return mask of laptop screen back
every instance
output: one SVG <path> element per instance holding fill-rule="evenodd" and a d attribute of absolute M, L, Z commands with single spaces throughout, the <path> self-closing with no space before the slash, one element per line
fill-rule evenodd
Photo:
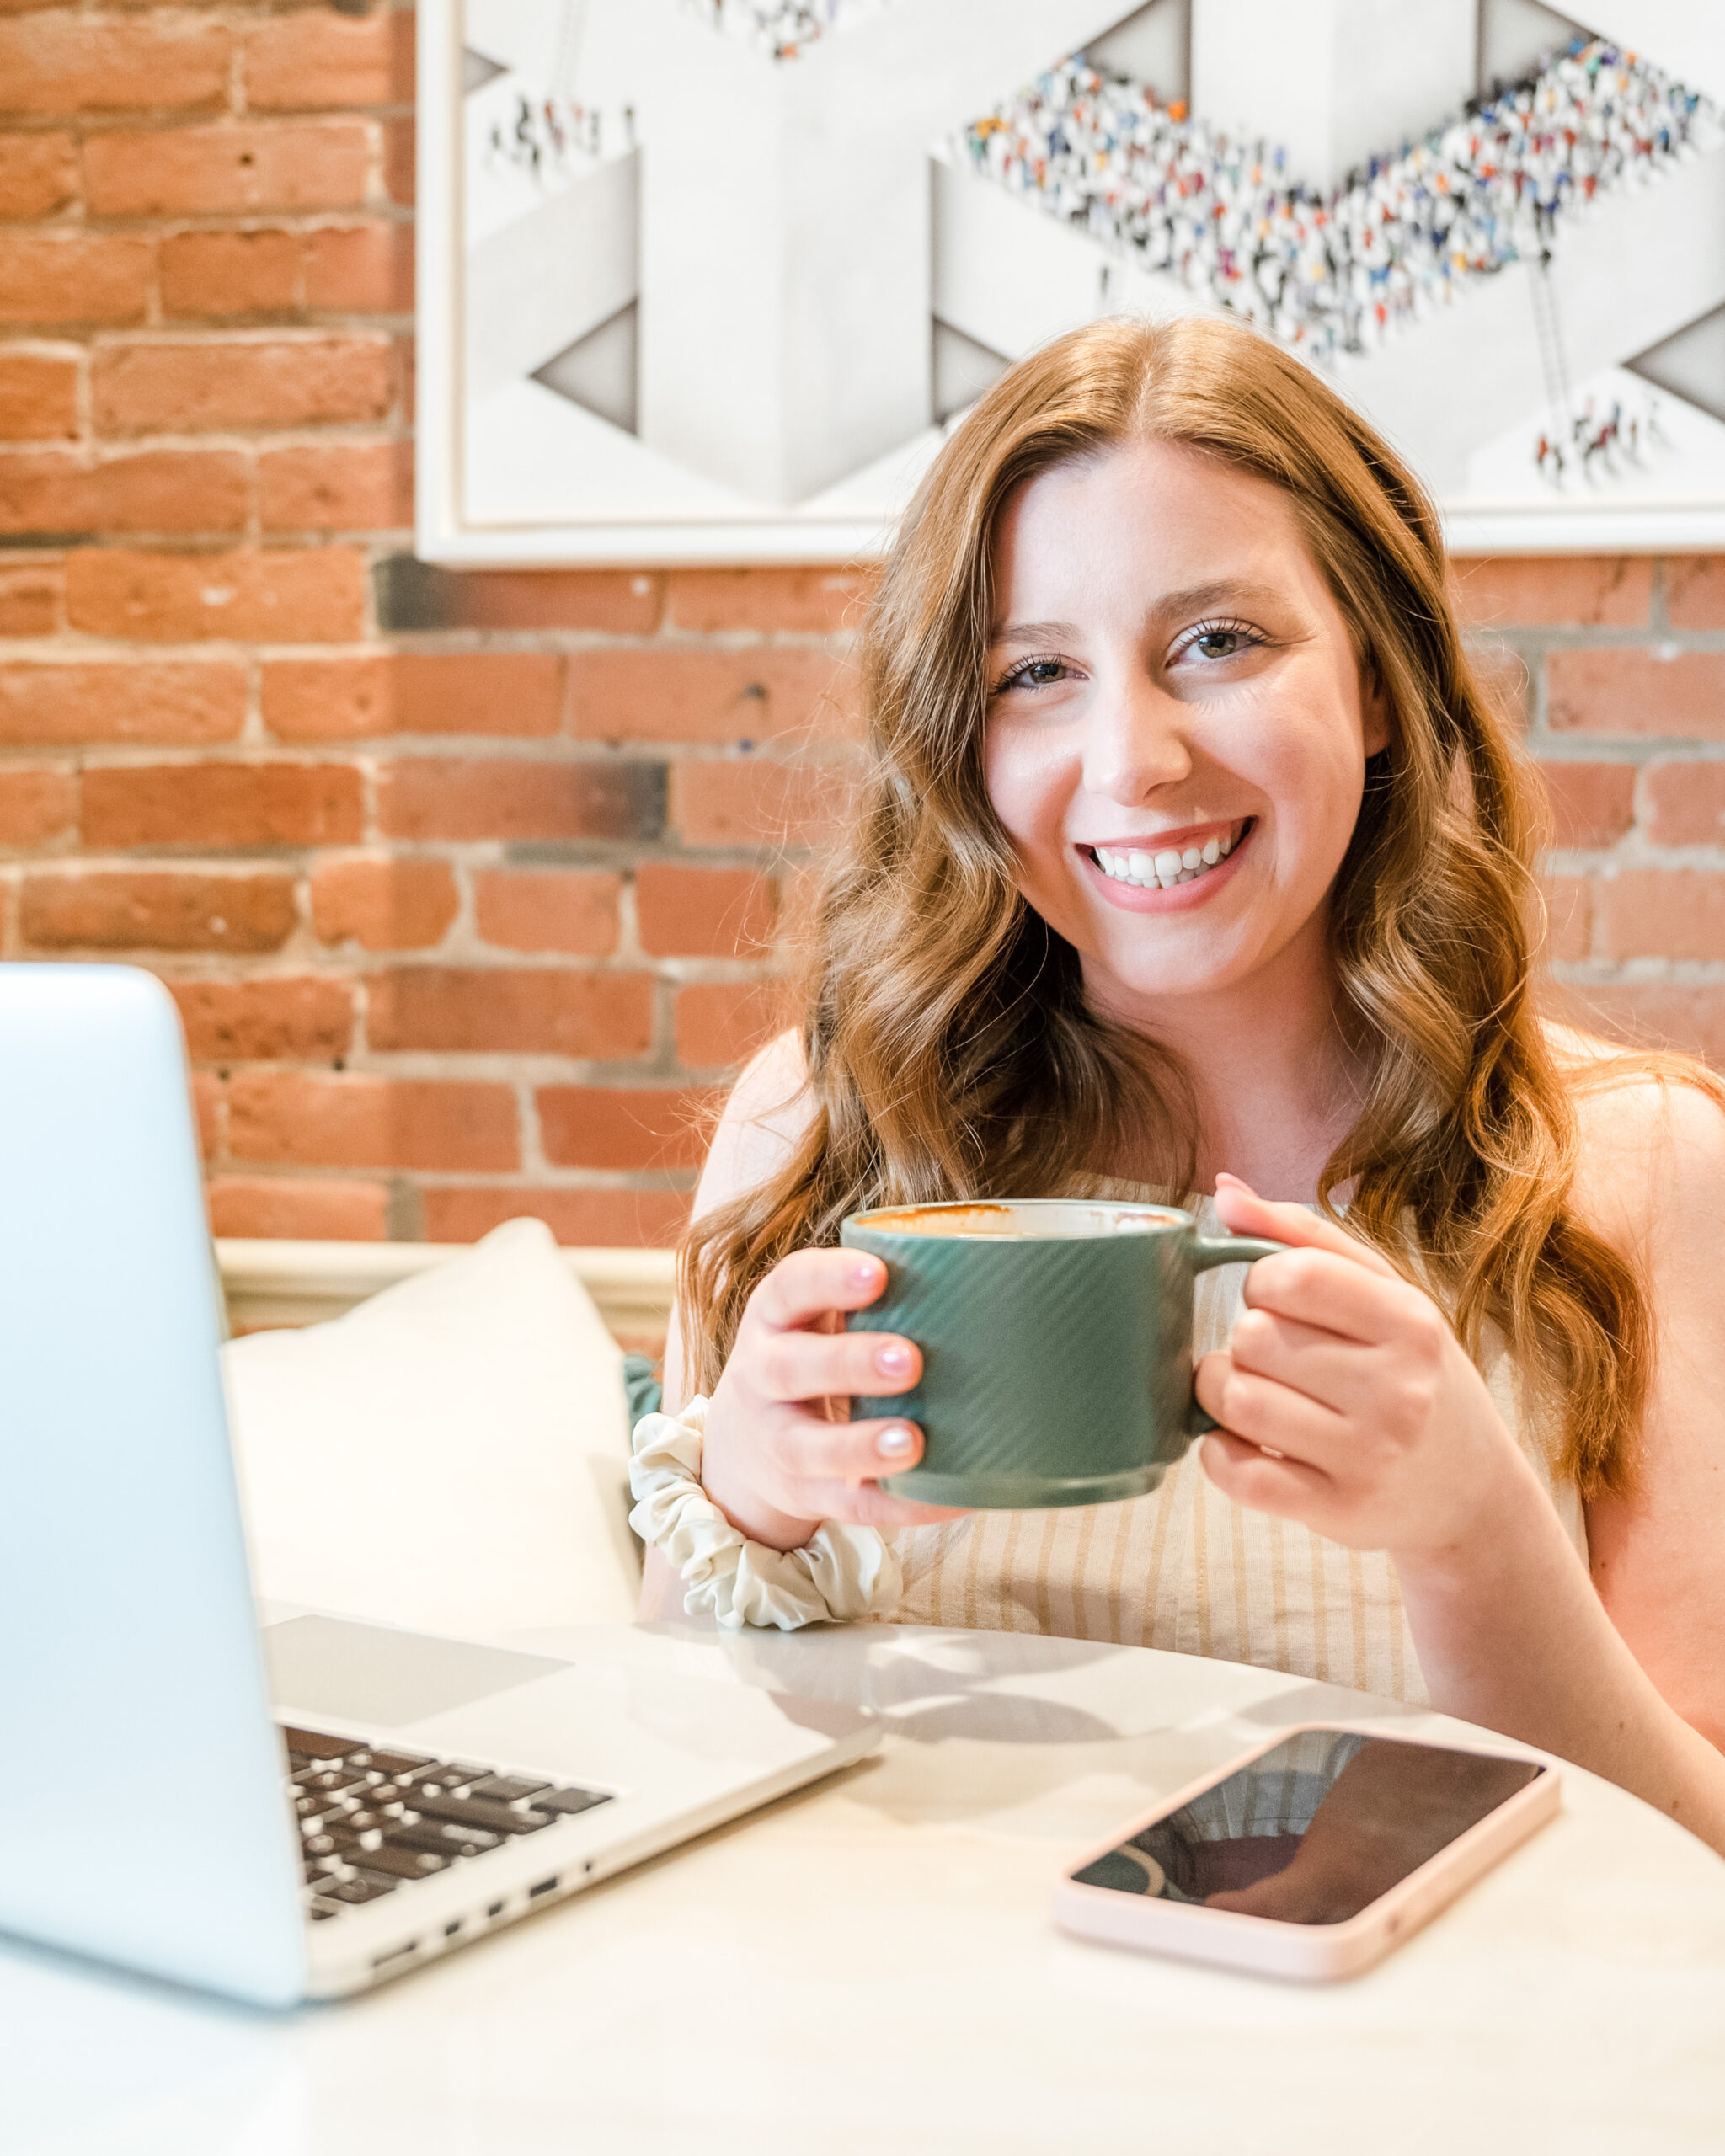
<path fill-rule="evenodd" d="M 304 1989 L 303 1929 L 280 1752 L 268 1705 L 220 1385 L 218 1311 L 179 1026 L 170 997 L 152 977 L 127 967 L 0 964 L 0 1929 L 266 2004 L 287 2004 Z"/>

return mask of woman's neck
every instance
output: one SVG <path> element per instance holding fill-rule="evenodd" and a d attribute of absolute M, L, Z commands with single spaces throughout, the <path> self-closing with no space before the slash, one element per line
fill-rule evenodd
<path fill-rule="evenodd" d="M 1103 1001 L 1108 1015 L 1171 1053 L 1188 1075 L 1197 1110 L 1196 1187 L 1210 1191 L 1220 1170 L 1240 1176 L 1267 1198 L 1312 1202 L 1325 1162 L 1353 1126 L 1363 1102 L 1367 1075 L 1337 1018 L 1337 985 L 1327 947 L 1307 953 L 1284 952 L 1277 963 L 1237 984 L 1191 996 L 1157 998 L 1151 1008 L 1122 1009 L 1116 996 Z"/>

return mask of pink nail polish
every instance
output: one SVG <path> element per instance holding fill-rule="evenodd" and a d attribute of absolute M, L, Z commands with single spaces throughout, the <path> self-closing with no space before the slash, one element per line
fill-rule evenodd
<path fill-rule="evenodd" d="M 889 1344 L 877 1350 L 874 1358 L 877 1369 L 884 1374 L 897 1377 L 906 1374 L 912 1366 L 912 1355 L 909 1348 L 898 1344 Z"/>
<path fill-rule="evenodd" d="M 873 1288 L 879 1283 L 881 1273 L 880 1260 L 866 1256 L 855 1260 L 847 1270 L 847 1279 L 851 1284 L 859 1288 Z"/>
<path fill-rule="evenodd" d="M 877 1439 L 877 1450 L 882 1456 L 889 1459 L 901 1458 L 914 1448 L 915 1434 L 906 1425 L 890 1425 L 881 1432 Z"/>

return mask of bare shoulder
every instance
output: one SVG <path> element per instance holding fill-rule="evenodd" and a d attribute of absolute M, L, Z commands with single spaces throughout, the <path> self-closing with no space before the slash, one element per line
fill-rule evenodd
<path fill-rule="evenodd" d="M 809 1092 L 807 1065 L 800 1039 L 788 1030 L 762 1048 L 745 1068 L 733 1088 L 712 1139 L 697 1196 L 696 1212 L 705 1212 L 762 1182 L 784 1162 L 806 1130 L 815 1107 Z"/>
<path fill-rule="evenodd" d="M 1619 1246 L 1645 1251 L 1684 1216 L 1694 1219 L 1699 1210 L 1715 1219 L 1725 1209 L 1725 1091 L 1704 1068 L 1673 1057 L 1640 1059 L 1579 1034 L 1553 1030 L 1553 1042 L 1577 1115 L 1580 1145 L 1573 1200 L 1582 1218 Z"/>

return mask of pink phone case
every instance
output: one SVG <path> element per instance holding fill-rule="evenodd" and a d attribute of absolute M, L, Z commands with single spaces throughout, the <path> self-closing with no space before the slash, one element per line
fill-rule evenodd
<path fill-rule="evenodd" d="M 1296 1734 L 1312 1729 L 1348 1729 L 1345 1721 L 1293 1725 L 1186 1786 L 1114 1833 L 1063 1873 L 1053 1892 L 1053 1913 L 1061 1929 L 1105 1943 L 1301 1981 L 1327 1981 L 1354 1976 L 1373 1966 L 1558 1812 L 1562 1780 L 1554 1764 L 1541 1760 L 1546 1770 L 1354 1917 L 1337 1924 L 1305 1924 L 1083 1885 L 1072 1876 Z M 1448 1744 L 1444 1749 L 1522 1758 L 1528 1754 Z M 1359 1732 L 1387 1742 L 1401 1741 L 1375 1729 Z"/>

